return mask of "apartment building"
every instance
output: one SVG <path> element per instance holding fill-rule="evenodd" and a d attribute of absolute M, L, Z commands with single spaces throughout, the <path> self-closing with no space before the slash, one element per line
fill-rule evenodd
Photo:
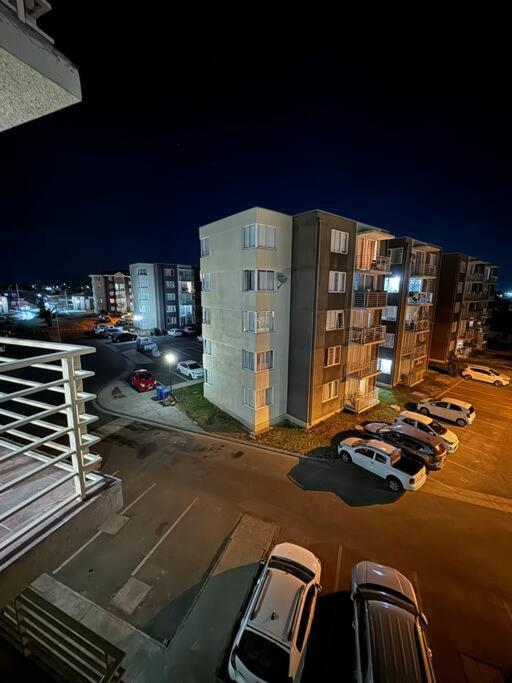
<path fill-rule="evenodd" d="M 91 285 L 94 302 L 94 309 L 97 314 L 102 310 L 106 310 L 111 313 L 116 313 L 123 314 L 133 310 L 133 303 L 130 274 L 128 271 L 111 271 L 100 274 L 90 274 Z"/>
<path fill-rule="evenodd" d="M 150 263 L 136 263 L 130 265 L 130 276 L 132 285 L 133 305 L 135 314 L 134 323 L 137 328 L 146 330 L 153 328 L 167 330 L 188 325 L 194 325 L 198 322 L 200 315 L 200 291 L 199 270 L 197 266 L 178 264 Z"/>
<path fill-rule="evenodd" d="M 431 341 L 441 256 L 441 250 L 438 246 L 409 237 L 401 237 L 389 241 L 388 245 L 389 265 L 390 273 L 385 277 L 384 286 L 388 299 L 388 304 L 383 312 L 382 319 L 386 326 L 385 339 L 379 350 L 379 384 L 394 386 L 398 384 L 413 386 L 421 382 L 427 369 Z"/>
<path fill-rule="evenodd" d="M 484 350 L 487 344 L 488 319 L 491 315 L 490 303 L 495 299 L 498 268 L 490 263 L 459 253 L 449 253 L 442 256 L 439 291 L 435 314 L 433 339 L 430 354 L 430 361 L 445 364 L 452 353 L 460 357 L 467 357 L 475 350 Z"/>

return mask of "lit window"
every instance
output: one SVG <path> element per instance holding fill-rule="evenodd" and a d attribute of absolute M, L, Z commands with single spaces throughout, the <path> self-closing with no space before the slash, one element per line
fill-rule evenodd
<path fill-rule="evenodd" d="M 341 362 L 341 346 L 334 346 L 332 347 L 328 347 L 325 351 L 325 366 L 327 367 L 337 365 Z"/>
<path fill-rule="evenodd" d="M 209 308 L 203 308 L 202 311 L 202 320 L 203 324 L 211 324 L 211 313 Z"/>
<path fill-rule="evenodd" d="M 328 401 L 338 397 L 339 389 L 339 380 L 334 380 L 323 384 L 322 391 L 322 402 Z"/>
<path fill-rule="evenodd" d="M 326 330 L 344 329 L 344 310 L 328 310 L 326 318 Z"/>
<path fill-rule="evenodd" d="M 396 319 L 397 313 L 397 306 L 387 306 L 384 310 L 383 308 L 382 316 L 382 320 L 393 321 L 397 320 Z"/>
<path fill-rule="evenodd" d="M 341 253 L 346 254 L 348 251 L 348 247 L 349 237 L 348 233 L 333 229 L 331 231 L 331 252 L 337 253 Z"/>
<path fill-rule="evenodd" d="M 400 286 L 400 276 L 395 276 L 393 277 L 386 277 L 384 281 L 384 290 L 389 293 L 398 293 Z"/>
<path fill-rule="evenodd" d="M 201 254 L 201 256 L 208 256 L 209 254 L 209 239 L 210 238 L 206 237 L 200 240 Z"/>
<path fill-rule="evenodd" d="M 211 341 L 212 340 L 203 338 L 203 353 L 207 355 L 211 355 L 212 351 L 211 348 Z"/>
<path fill-rule="evenodd" d="M 385 340 L 382 346 L 388 348 L 394 348 L 395 337 L 395 333 L 386 333 L 385 336 Z"/>
<path fill-rule="evenodd" d="M 166 293 L 166 300 L 169 301 L 175 301 L 176 299 L 176 294 L 174 293 Z"/>
<path fill-rule="evenodd" d="M 275 249 L 276 243 L 276 227 L 259 224 L 252 224 L 243 227 L 243 248 L 245 249 L 259 247 L 270 249 Z"/>
<path fill-rule="evenodd" d="M 391 373 L 392 365 L 392 359 L 379 358 L 379 368 L 381 372 L 385 374 L 389 374 Z"/>
<path fill-rule="evenodd" d="M 274 311 L 243 311 L 243 331 L 255 332 L 273 332 L 275 328 L 275 315 Z"/>
<path fill-rule="evenodd" d="M 138 283 L 139 288 L 148 288 L 148 280 L 140 279 Z"/>
<path fill-rule="evenodd" d="M 273 395 L 272 387 L 260 390 L 255 390 L 249 387 L 243 386 L 243 403 L 251 408 L 256 409 L 266 406 L 272 405 Z"/>
<path fill-rule="evenodd" d="M 242 287 L 243 291 L 274 291 L 275 287 L 275 272 L 268 270 L 244 270 L 242 274 Z"/>
<path fill-rule="evenodd" d="M 137 275 L 140 276 L 147 276 L 147 268 L 137 268 Z"/>
<path fill-rule="evenodd" d="M 212 385 L 213 383 L 212 371 L 207 368 L 204 368 L 204 383 L 209 384 L 207 385 Z"/>
<path fill-rule="evenodd" d="M 453 321 L 451 327 L 451 333 L 455 333 L 457 330 L 457 321 Z"/>
<path fill-rule="evenodd" d="M 338 271 L 329 271 L 329 287 L 328 292 L 334 292 L 341 293 L 345 292 L 346 280 L 346 273 Z"/>
<path fill-rule="evenodd" d="M 201 276 L 201 280 L 202 290 L 205 291 L 210 291 L 211 289 L 211 277 L 210 273 L 202 273 Z"/>
<path fill-rule="evenodd" d="M 169 313 L 175 313 L 176 311 L 176 306 L 174 305 L 166 305 L 166 312 Z"/>

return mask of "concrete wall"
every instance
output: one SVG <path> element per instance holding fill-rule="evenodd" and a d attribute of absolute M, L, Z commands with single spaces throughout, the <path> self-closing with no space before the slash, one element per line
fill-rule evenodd
<path fill-rule="evenodd" d="M 91 287 L 93 296 L 94 304 L 94 311 L 99 314 L 102 309 L 108 310 L 108 302 L 104 276 L 100 275 L 91 275 Z"/>
<path fill-rule="evenodd" d="M 464 293 L 464 287 L 462 293 L 457 293 L 457 282 L 464 283 L 467 275 L 469 257 L 458 253 L 442 255 L 441 268 L 435 314 L 432 342 L 430 352 L 430 360 L 446 363 L 448 358 L 450 342 L 457 339 L 457 330 L 453 333 L 451 332 L 452 322 L 456 321 L 459 325 L 462 309 L 462 304 Z M 460 265 L 462 260 L 466 261 L 466 273 L 460 274 Z M 455 314 L 455 303 L 460 302 L 459 312 Z"/>
<path fill-rule="evenodd" d="M 159 307 L 156 267 L 157 264 L 139 262 L 129 266 L 131 279 L 134 312 L 137 316 L 141 316 L 141 320 L 135 320 L 134 324 L 136 328 L 146 330 L 152 328 L 159 327 L 158 316 L 157 311 Z M 148 275 L 138 275 L 138 269 L 145 268 Z M 140 287 L 142 281 L 147 281 L 147 287 Z M 140 299 L 140 295 L 148 295 L 149 299 Z"/>
<path fill-rule="evenodd" d="M 212 383 L 203 385 L 206 398 L 239 420 L 251 431 L 261 431 L 286 416 L 287 400 L 291 267 L 292 219 L 287 215 L 260 208 L 254 208 L 199 228 L 200 238 L 209 237 L 209 255 L 201 258 L 201 273 L 211 273 L 211 291 L 202 293 L 202 307 L 210 310 L 211 325 L 203 324 L 203 337 L 211 340 L 212 355 L 203 355 L 204 367 L 209 371 Z M 242 249 L 242 227 L 254 223 L 276 226 L 276 249 Z M 269 269 L 281 274 L 276 282 L 277 290 L 272 292 L 242 292 L 242 273 L 243 269 Z M 275 332 L 256 334 L 242 331 L 243 310 L 275 310 Z M 242 349 L 254 351 L 274 350 L 274 369 L 255 373 L 242 369 Z M 255 410 L 243 404 L 243 385 L 256 390 L 273 386 L 273 404 Z"/>

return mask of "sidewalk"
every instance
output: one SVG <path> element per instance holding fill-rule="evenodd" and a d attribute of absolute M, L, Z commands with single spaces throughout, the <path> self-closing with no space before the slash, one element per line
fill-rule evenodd
<path fill-rule="evenodd" d="M 163 427 L 184 429 L 190 431 L 204 433 L 203 429 L 175 406 L 162 406 L 156 399 L 156 391 L 138 393 L 123 379 L 116 379 L 109 383 L 99 391 L 96 400 L 100 409 L 144 422 L 145 420 L 160 423 Z"/>

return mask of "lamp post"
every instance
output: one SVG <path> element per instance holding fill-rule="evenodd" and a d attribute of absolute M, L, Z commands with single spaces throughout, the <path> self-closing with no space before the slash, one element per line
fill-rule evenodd
<path fill-rule="evenodd" d="M 165 359 L 169 365 L 169 387 L 171 391 L 171 395 L 172 393 L 172 372 L 171 367 L 173 363 L 174 363 L 176 359 L 174 354 L 172 353 L 168 353 L 165 355 Z"/>

